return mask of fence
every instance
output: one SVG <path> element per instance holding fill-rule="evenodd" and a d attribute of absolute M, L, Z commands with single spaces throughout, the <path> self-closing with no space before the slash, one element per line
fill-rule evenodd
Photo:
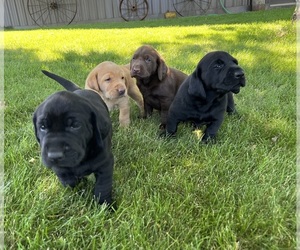
<path fill-rule="evenodd" d="M 123 20 L 120 15 L 119 6 L 120 0 L 73 0 L 73 2 L 76 2 L 76 11 L 72 23 L 92 22 L 115 21 L 119 21 Z M 6 0 L 4 3 L 4 27 L 24 27 L 37 26 L 31 15 L 29 14 L 28 5 L 28 0 Z M 240 12 L 249 10 L 250 6 L 251 0 L 211 0 L 210 6 L 206 13 L 207 14 L 220 13 L 224 13 L 224 7 L 233 12 Z M 148 4 L 149 10 L 146 19 L 155 18 L 163 18 L 165 13 L 169 11 L 175 11 L 173 4 L 173 0 L 148 0 Z M 53 0 L 51 1 L 47 0 L 49 3 L 62 2 Z M 42 1 L 30 1 L 38 3 Z M 72 1 L 72 0 L 65 0 L 63 2 Z"/>

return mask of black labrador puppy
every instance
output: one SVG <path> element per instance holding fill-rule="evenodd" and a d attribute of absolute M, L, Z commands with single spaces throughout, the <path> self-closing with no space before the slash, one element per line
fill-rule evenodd
<path fill-rule="evenodd" d="M 99 95 L 99 94 L 92 90 L 83 90 L 73 83 L 61 77 L 46 71 L 42 72 L 59 83 L 69 91 L 61 91 L 53 94 L 44 101 L 36 110 L 33 117 L 36 138 L 40 145 L 41 149 L 41 154 L 43 163 L 56 174 L 62 184 L 66 186 L 74 187 L 83 177 L 94 173 L 96 178 L 94 193 L 95 197 L 100 204 L 107 203 L 108 205 L 112 204 L 112 183 L 114 159 L 111 149 L 112 126 L 107 107 Z"/>
<path fill-rule="evenodd" d="M 206 54 L 198 64 L 194 72 L 182 83 L 170 107 L 167 120 L 166 133 L 168 135 L 175 135 L 177 128 L 179 122 L 192 121 L 196 127 L 203 125 L 206 125 L 206 129 L 202 138 L 203 143 L 212 139 L 214 140 L 218 130 L 222 124 L 226 110 L 230 113 L 235 112 L 235 107 L 232 93 L 238 94 L 241 87 L 245 87 L 245 77 L 243 69 L 238 66 L 238 61 L 225 51 L 216 51 Z"/>

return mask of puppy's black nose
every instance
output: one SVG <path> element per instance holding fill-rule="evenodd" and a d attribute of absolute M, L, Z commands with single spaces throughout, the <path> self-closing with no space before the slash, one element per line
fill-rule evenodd
<path fill-rule="evenodd" d="M 122 90 L 118 90 L 120 96 L 124 95 L 125 93 L 125 89 L 120 89 Z"/>
<path fill-rule="evenodd" d="M 240 69 L 238 69 L 234 72 L 234 76 L 236 79 L 240 79 L 244 77 L 244 71 Z"/>
<path fill-rule="evenodd" d="M 138 67 L 133 67 L 132 70 L 134 73 L 140 73 L 140 68 Z"/>
<path fill-rule="evenodd" d="M 48 153 L 47 155 L 50 160 L 55 161 L 62 159 L 64 155 L 63 152 L 59 151 L 55 152 L 48 152 Z"/>

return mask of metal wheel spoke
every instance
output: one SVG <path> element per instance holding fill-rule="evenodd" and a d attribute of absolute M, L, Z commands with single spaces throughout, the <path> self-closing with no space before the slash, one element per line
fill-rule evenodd
<path fill-rule="evenodd" d="M 199 3 L 197 1 L 193 2 L 196 3 L 194 4 L 201 8 L 201 3 Z"/>
<path fill-rule="evenodd" d="M 65 20 L 62 15 L 58 15 L 60 14 L 56 15 L 56 17 L 59 23 L 60 22 L 64 22 Z M 63 13 L 65 17 L 69 17 L 64 13 Z M 62 11 L 57 11 L 60 12 Z"/>
<path fill-rule="evenodd" d="M 195 4 L 200 8 L 204 10 L 206 9 L 204 8 L 203 9 L 203 5 L 205 7 L 207 6 L 210 6 L 210 2 L 209 1 L 201 0 L 199 1 L 195 1 Z"/>
<path fill-rule="evenodd" d="M 69 19 L 73 18 L 71 17 L 73 16 L 68 16 L 67 13 L 66 13 L 61 10 L 59 10 L 57 11 L 63 14 L 61 15 L 56 15 L 58 16 L 58 20 L 59 18 L 62 22 L 66 21 L 64 20 L 62 15 L 64 15 L 65 16 Z"/>
<path fill-rule="evenodd" d="M 138 7 L 137 6 L 136 11 L 141 11 L 145 13 L 146 11 L 144 7 Z"/>
<path fill-rule="evenodd" d="M 43 17 L 44 13 L 48 12 L 47 11 L 47 9 L 45 9 L 41 15 L 36 19 L 36 21 L 40 21 L 38 20 Z M 48 16 L 49 16 L 49 15 L 48 14 Z"/>
<path fill-rule="evenodd" d="M 46 23 L 47 20 L 51 20 L 50 13 L 48 10 L 47 15 L 43 20 L 43 23 Z"/>
<path fill-rule="evenodd" d="M 146 4 L 143 2 L 141 2 L 136 5 L 138 9 L 140 6 L 144 6 Z"/>
<path fill-rule="evenodd" d="M 46 7 L 45 8 L 37 10 L 36 12 L 32 12 L 33 15 L 34 13 L 34 15 L 40 12 L 43 12 L 42 16 L 45 12 L 46 11 L 49 9 Z"/>
<path fill-rule="evenodd" d="M 184 9 L 185 10 L 190 9 L 188 8 L 191 4 L 190 0 L 189 2 L 187 2 L 183 3 L 183 5 L 181 9 L 180 10 L 181 13 Z"/>
<path fill-rule="evenodd" d="M 195 5 L 197 5 L 199 9 L 204 10 L 202 7 L 201 3 L 199 3 L 195 1 Z"/>
<path fill-rule="evenodd" d="M 137 12 L 137 16 L 142 17 L 146 14 L 145 13 L 144 9 L 137 9 L 136 14 Z"/>
<path fill-rule="evenodd" d="M 128 4 L 128 6 L 132 7 L 134 4 L 134 0 L 127 0 Z"/>
<path fill-rule="evenodd" d="M 68 9 L 66 4 L 59 5 L 64 8 L 63 9 L 63 10 L 68 11 L 74 13 L 76 13 L 76 11 L 71 10 L 73 9 Z M 62 11 L 60 9 L 57 11 Z M 76 5 L 75 4 L 75 6 L 76 6 Z"/>

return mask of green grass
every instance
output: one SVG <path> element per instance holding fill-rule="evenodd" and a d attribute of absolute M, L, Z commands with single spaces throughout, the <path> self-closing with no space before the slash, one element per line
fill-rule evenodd
<path fill-rule="evenodd" d="M 181 18 L 170 20 L 153 20 L 140 22 L 80 24 L 55 28 L 5 31 L 5 227 L 5 244 L 7 249 L 239 249 L 295 249 L 296 245 L 296 77 L 296 30 L 290 19 L 294 9 L 281 9 L 271 11 L 212 16 Z M 114 133 L 113 140 L 113 151 L 115 156 L 114 197 L 118 204 L 118 210 L 112 215 L 92 201 L 93 176 L 73 190 L 63 188 L 54 174 L 45 168 L 40 161 L 40 151 L 33 132 L 32 115 L 35 109 L 46 97 L 62 88 L 53 81 L 45 77 L 40 71 L 46 69 L 72 80 L 82 86 L 89 71 L 101 61 L 110 60 L 120 64 L 128 63 L 135 50 L 143 44 L 151 44 L 162 54 L 168 65 L 190 74 L 207 51 L 224 50 L 236 57 L 246 73 L 247 84 L 235 98 L 240 116 L 226 118 L 219 132 L 218 141 L 215 145 L 202 145 L 189 125 L 181 123 L 176 139 L 164 140 L 156 138 L 160 118 L 157 112 L 148 120 L 137 120 L 138 109 L 132 102 L 132 125 L 126 130 L 118 128 L 118 112 L 112 113 Z"/>

